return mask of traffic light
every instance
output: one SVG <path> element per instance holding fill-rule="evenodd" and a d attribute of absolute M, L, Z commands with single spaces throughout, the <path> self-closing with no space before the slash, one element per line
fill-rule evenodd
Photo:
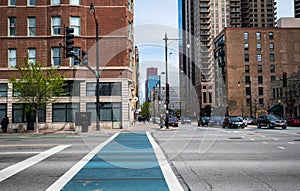
<path fill-rule="evenodd" d="M 287 87 L 287 72 L 283 72 L 283 87 Z"/>
<path fill-rule="evenodd" d="M 66 27 L 66 31 L 65 38 L 66 39 L 65 43 L 66 55 L 64 55 L 68 58 L 69 57 L 73 57 L 74 55 L 74 45 L 73 47 L 74 43 L 74 33 L 73 35 L 74 31 L 74 28 Z"/>
<path fill-rule="evenodd" d="M 88 52 L 86 51 L 81 51 L 81 65 L 86 66 L 88 65 Z"/>
<path fill-rule="evenodd" d="M 169 104 L 169 85 L 170 84 L 166 83 L 166 104 Z"/>

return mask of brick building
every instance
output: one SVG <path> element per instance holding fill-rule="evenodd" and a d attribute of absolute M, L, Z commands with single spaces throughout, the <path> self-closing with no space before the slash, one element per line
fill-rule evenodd
<path fill-rule="evenodd" d="M 300 28 L 225 28 L 214 41 L 214 50 L 216 70 L 216 90 L 220 97 L 224 99 L 217 99 L 217 106 L 227 106 L 227 115 L 239 115 L 250 116 L 250 112 L 254 116 L 268 111 L 273 106 L 271 81 L 282 79 L 283 72 L 287 72 L 288 76 L 296 76 L 300 68 Z"/>
<path fill-rule="evenodd" d="M 32 61 L 36 61 L 47 64 L 47 66 L 57 66 L 64 74 L 70 88 L 71 96 L 61 97 L 59 102 L 47 107 L 41 126 L 59 127 L 63 124 L 69 126 L 74 126 L 74 114 L 78 112 L 90 111 L 92 115 L 92 129 L 95 125 L 96 115 L 96 96 L 95 90 L 96 84 L 95 75 L 87 67 L 83 66 L 74 58 L 65 58 L 65 51 L 59 44 L 64 45 L 65 26 L 74 28 L 74 53 L 79 56 L 84 51 L 88 51 L 88 64 L 94 71 L 96 67 L 96 50 L 95 46 L 96 38 L 96 18 L 99 25 L 99 50 L 100 88 L 100 128 L 127 128 L 133 118 L 134 109 L 131 104 L 136 82 L 133 81 L 133 73 L 135 65 L 135 49 L 133 45 L 133 0 L 120 0 L 116 1 L 106 0 L 94 2 L 95 18 L 90 11 L 90 1 L 82 0 L 51 0 L 47 1 L 37 0 L 6 0 L 0 2 L 1 11 L 0 16 L 1 29 L 0 40 L 0 86 L 2 93 L 0 99 L 0 117 L 5 114 L 9 116 L 13 124 L 22 124 L 27 121 L 23 110 L 19 108 L 19 103 L 14 103 L 11 89 L 13 85 L 8 83 L 8 79 L 17 73 L 13 66 L 22 64 L 25 57 Z"/>

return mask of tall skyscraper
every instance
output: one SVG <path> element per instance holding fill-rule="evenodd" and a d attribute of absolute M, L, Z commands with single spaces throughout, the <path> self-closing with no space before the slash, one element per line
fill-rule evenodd
<path fill-rule="evenodd" d="M 215 99 L 215 70 L 213 48 L 212 42 L 217 35 L 223 28 L 228 27 L 238 28 L 243 27 L 275 27 L 276 11 L 276 0 L 255 0 L 255 2 L 251 0 L 182 0 L 182 21 L 184 33 L 183 38 L 185 42 L 183 45 L 189 45 L 189 48 L 183 48 L 183 51 L 187 58 L 182 60 L 183 71 L 191 84 L 196 92 L 200 107 L 199 112 L 206 107 L 214 107 Z M 190 105 L 196 105 L 193 103 L 186 103 L 187 107 Z M 193 99 L 188 99 L 187 102 L 189 102 Z M 188 85 L 184 88 L 187 89 Z"/>

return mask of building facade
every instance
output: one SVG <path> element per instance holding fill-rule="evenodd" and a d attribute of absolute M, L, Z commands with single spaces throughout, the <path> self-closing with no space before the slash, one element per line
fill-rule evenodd
<path fill-rule="evenodd" d="M 94 72 L 96 68 L 96 55 L 99 54 L 100 96 L 100 128 L 125 128 L 129 126 L 133 117 L 132 99 L 134 92 L 135 84 L 133 75 L 135 64 L 135 49 L 133 45 L 134 38 L 133 23 L 133 14 L 134 8 L 133 1 L 129 0 L 111 1 L 94 1 L 94 16 L 90 11 L 90 3 L 86 1 L 72 0 L 31 1 L 15 0 L 0 1 L 1 12 L 0 17 L 1 23 L 0 46 L 0 80 L 2 91 L 6 92 L 1 98 L 1 112 L 6 114 L 11 118 L 12 124 L 21 124 L 26 122 L 24 111 L 20 109 L 19 104 L 14 102 L 12 91 L 13 85 L 8 83 L 8 79 L 16 74 L 14 66 L 23 64 L 24 58 L 46 64 L 48 66 L 59 67 L 70 87 L 71 95 L 59 98 L 60 102 L 47 106 L 41 125 L 49 127 L 74 126 L 74 116 L 76 112 L 92 112 L 92 130 L 95 126 L 96 116 L 96 84 L 95 75 L 86 66 L 81 66 L 78 59 L 65 57 L 64 47 L 65 43 L 65 27 L 74 28 L 74 54 L 80 57 L 83 50 L 88 52 L 88 65 Z M 99 51 L 96 53 L 96 22 L 99 26 Z"/>
<path fill-rule="evenodd" d="M 189 84 L 191 84 L 197 93 L 197 99 L 199 100 L 200 114 L 204 115 L 205 108 L 215 107 L 216 99 L 222 99 L 222 95 L 215 91 L 220 91 L 216 85 L 215 78 L 214 50 L 213 39 L 226 27 L 238 28 L 251 27 L 260 27 L 264 28 L 269 27 L 275 27 L 276 22 L 276 1 L 272 0 L 256 0 L 258 1 L 247 0 L 182 0 L 183 4 L 182 9 L 182 23 L 185 36 L 182 37 L 185 41 L 184 45 L 190 44 L 189 48 L 185 48 L 183 45 L 183 52 L 187 58 L 182 60 L 183 64 L 181 64 L 183 73 L 187 76 L 186 79 L 190 82 L 180 84 L 183 87 L 181 91 L 183 95 L 190 90 Z M 183 106 L 189 108 L 189 105 L 196 105 L 193 103 L 189 103 L 192 99 L 188 98 Z"/>
<path fill-rule="evenodd" d="M 290 76 L 296 76 L 300 68 L 300 28 L 225 28 L 214 41 L 214 49 L 216 72 L 216 86 L 220 89 L 225 89 L 226 94 L 222 96 L 225 98 L 217 100 L 216 104 L 220 106 L 227 107 L 227 115 L 232 116 L 256 116 L 262 113 L 267 113 L 269 109 L 273 107 L 274 103 L 271 96 L 273 91 L 271 87 L 272 82 L 283 78 L 283 72 L 285 72 Z"/>

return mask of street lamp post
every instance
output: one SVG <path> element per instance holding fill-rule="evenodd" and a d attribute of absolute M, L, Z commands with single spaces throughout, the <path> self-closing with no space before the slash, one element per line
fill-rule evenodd
<path fill-rule="evenodd" d="M 96 122 L 96 130 L 99 131 L 100 129 L 99 123 L 100 113 L 99 108 L 100 110 L 100 106 L 99 101 L 100 103 L 99 96 L 99 47 L 98 43 L 99 39 L 98 26 L 98 20 L 95 13 L 94 5 L 92 2 L 90 5 L 90 13 L 92 13 L 93 14 L 96 26 L 96 70 L 95 74 L 96 78 L 96 115 L 97 113 Z"/>

